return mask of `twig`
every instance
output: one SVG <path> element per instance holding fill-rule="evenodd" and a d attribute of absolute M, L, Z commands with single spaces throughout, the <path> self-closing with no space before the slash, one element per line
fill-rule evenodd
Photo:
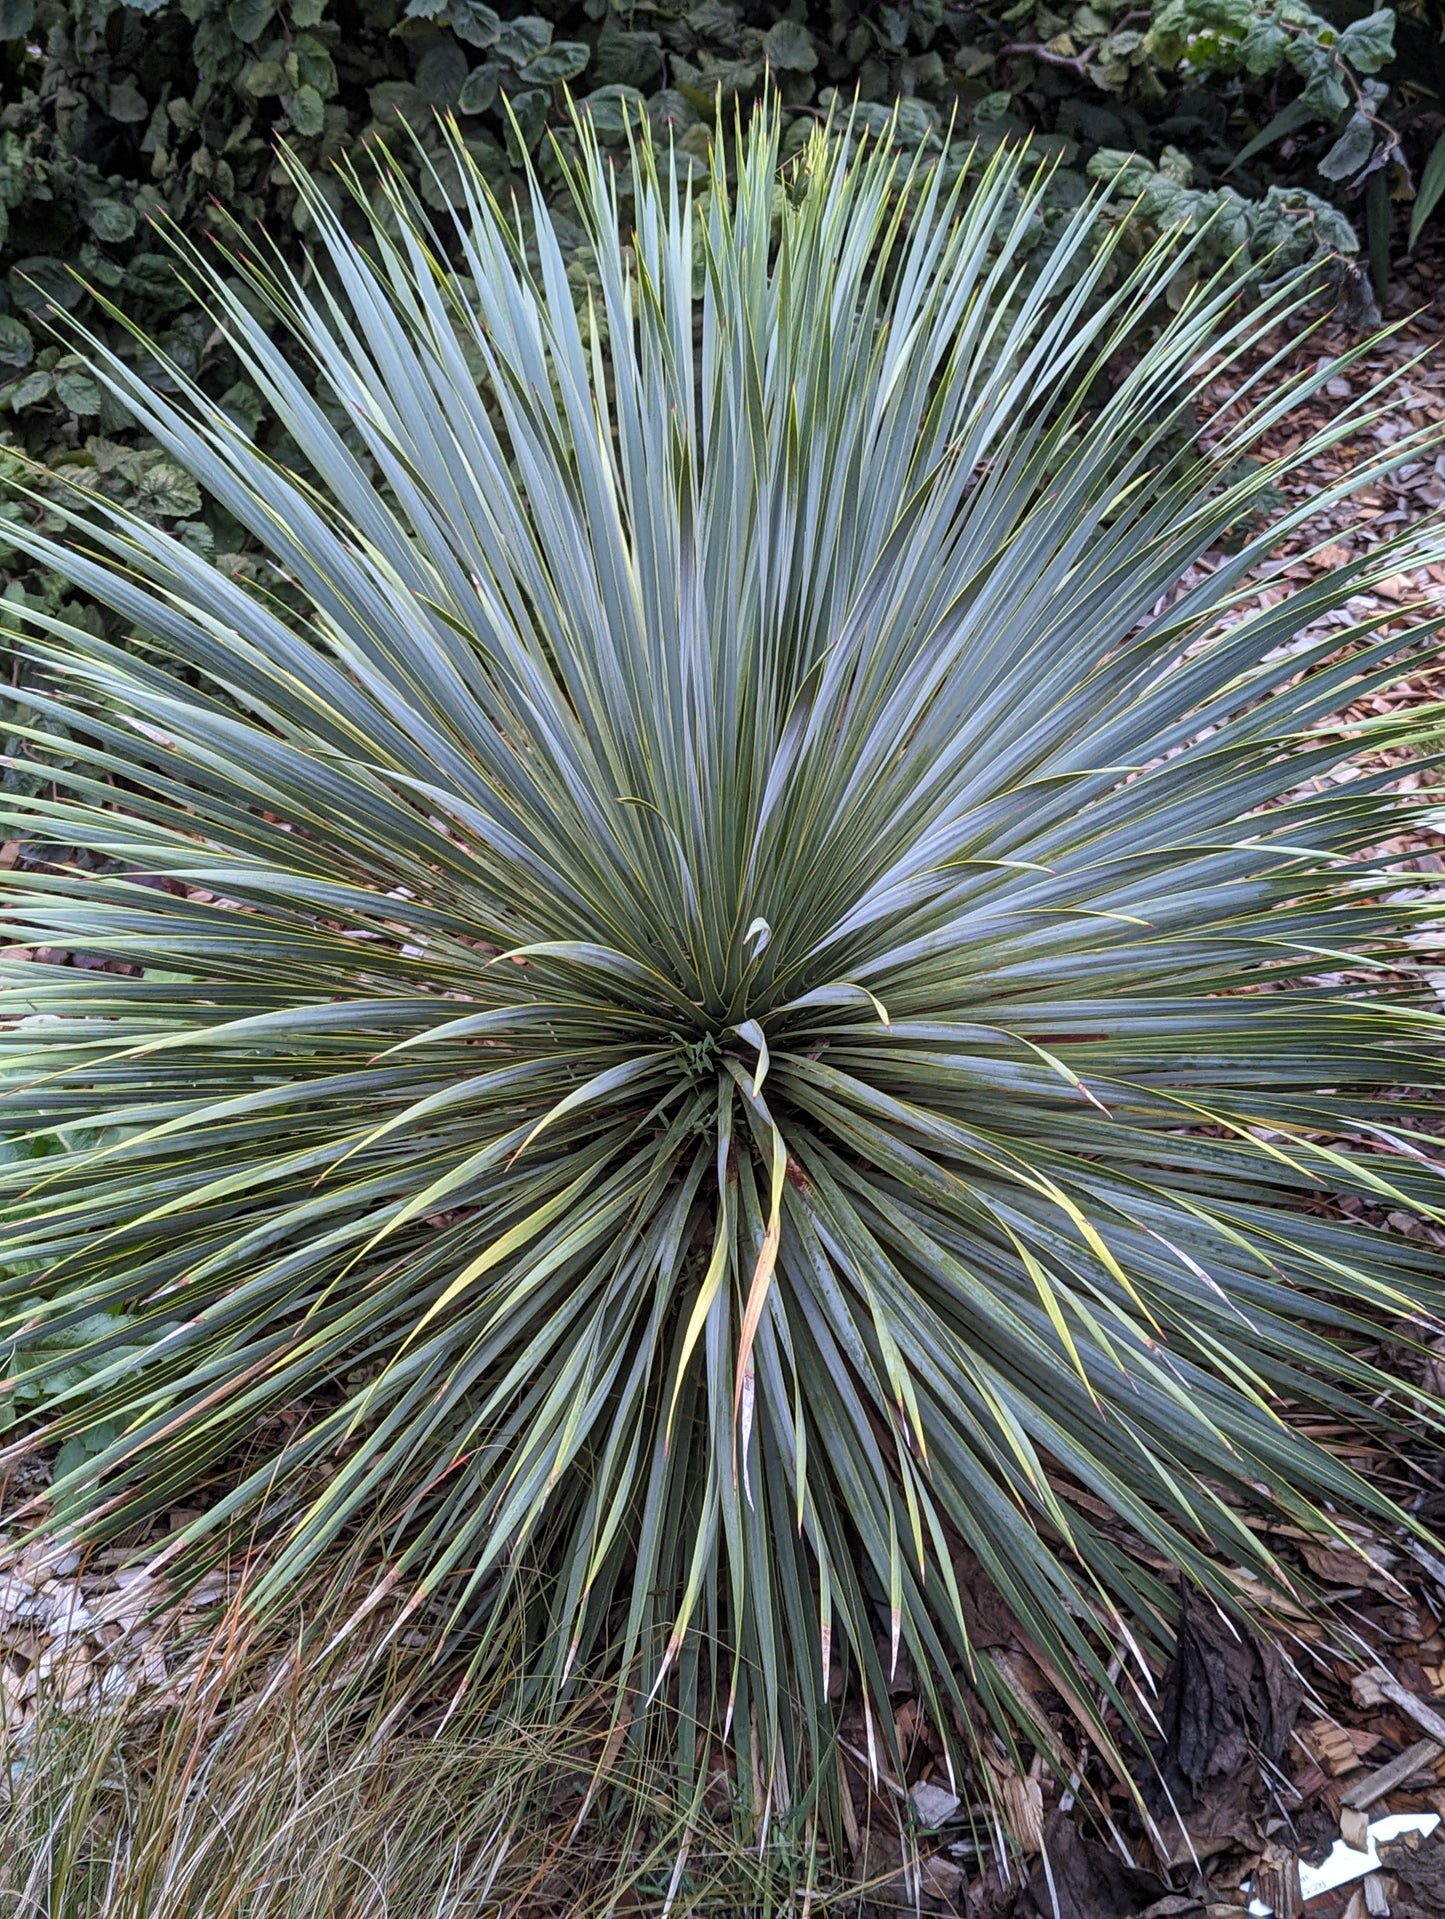
<path fill-rule="evenodd" d="M 1424 1739 L 1407 1749 L 1390 1762 L 1370 1773 L 1342 1794 L 1341 1807 L 1360 1811 L 1365 1810 L 1416 1773 L 1429 1767 L 1445 1748 L 1436 1739 Z"/>
<path fill-rule="evenodd" d="M 1380 1698 L 1387 1699 L 1410 1717 L 1435 1743 L 1445 1746 L 1445 1719 L 1415 1693 L 1380 1666 L 1357 1675 L 1350 1689 L 1359 1704 L 1365 1705 L 1377 1703 Z"/>
<path fill-rule="evenodd" d="M 1005 46 L 1002 51 L 1004 57 L 1016 56 L 1034 58 L 1042 63 L 1068 69 L 1082 76 L 1094 52 L 1094 47 L 1086 47 L 1080 54 L 1066 55 L 1056 52 L 1046 45 L 1039 43 L 1016 42 Z"/>

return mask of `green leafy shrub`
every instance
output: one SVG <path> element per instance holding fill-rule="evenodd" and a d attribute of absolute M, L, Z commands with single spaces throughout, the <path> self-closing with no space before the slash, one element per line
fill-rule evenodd
<path fill-rule="evenodd" d="M 1390 279 L 1391 197 L 1414 199 L 1408 239 L 1412 248 L 1445 191 L 1445 131 L 1437 131 L 1445 106 L 1445 16 L 1436 0 L 1404 9 L 1401 22 L 1388 6 L 1369 11 L 1335 7 L 1323 15 L 1299 0 L 1166 0 L 1155 12 L 1149 38 L 1153 52 L 1169 69 L 1192 71 L 1208 82 L 1242 80 L 1247 87 L 1291 73 L 1302 82 L 1242 147 L 1230 168 L 1291 142 L 1312 158 L 1320 183 L 1359 198 L 1366 214 L 1376 286 Z M 1435 135 L 1428 148 L 1413 138 L 1417 126 Z M 1398 24 L 1404 27 L 1404 45 L 1396 50 Z M 1416 179 L 1405 146 L 1415 149 Z"/>
<path fill-rule="evenodd" d="M 132 1324 L 126 1315 L 114 1312 L 97 1313 L 58 1330 L 46 1325 L 47 1301 L 39 1295 L 19 1301 L 18 1311 L 40 1321 L 35 1335 L 28 1338 L 21 1334 L 8 1343 L 1 1377 L 8 1383 L 1 1416 L 7 1426 L 14 1418 L 54 1404 L 58 1396 L 82 1394 L 97 1373 L 114 1361 L 135 1364 L 144 1358 L 148 1346 L 118 1344 Z M 114 1443 L 119 1436 L 119 1425 L 114 1419 L 88 1423 L 73 1434 L 58 1451 L 54 1469 L 62 1478 Z"/>
<path fill-rule="evenodd" d="M 457 143 L 459 276 L 401 172 L 384 170 L 365 248 L 298 170 L 320 258 L 309 287 L 253 262 L 189 266 L 215 330 L 324 485 L 274 466 L 177 365 L 164 392 L 96 342 L 87 370 L 266 557 L 242 579 L 120 501 L 81 494 L 65 541 L 17 527 L 26 554 L 110 608 L 127 643 L 28 609 L 27 742 L 53 783 L 7 803 L 7 833 L 88 853 L 6 875 L 6 937 L 131 971 L 8 963 L 7 1124 L 33 1140 L 84 1123 L 124 1134 L 1 1176 L 0 1263 L 40 1261 L 44 1280 L 0 1281 L 12 1317 L 41 1291 L 55 1337 L 118 1311 L 145 1361 L 97 1350 L 88 1416 L 120 1420 L 120 1437 L 57 1486 L 104 1533 L 213 1480 L 216 1502 L 178 1538 L 201 1559 L 254 1522 L 278 1543 L 261 1594 L 277 1595 L 352 1528 L 378 1527 L 391 1574 L 442 1603 L 488 1661 L 515 1628 L 544 1690 L 605 1653 L 625 1695 L 727 1726 L 786 1791 L 827 1741 L 838 1674 L 865 1694 L 887 1742 L 889 1674 L 905 1651 L 960 1765 L 988 1714 L 1004 1733 L 1031 1710 L 975 1641 L 995 1594 L 1104 1751 L 1113 1744 L 1088 1695 L 1133 1712 L 1111 1656 L 1162 1657 L 1176 1603 L 1161 1562 L 1232 1608 L 1285 1580 L 1256 1512 L 1331 1535 L 1337 1511 L 1402 1515 L 1281 1411 L 1436 1424 L 1441 1409 L 1372 1358 L 1379 1324 L 1441 1304 L 1432 1249 L 1334 1209 L 1332 1194 L 1440 1218 L 1428 1124 L 1441 1088 L 1440 1023 L 1382 845 L 1400 828 L 1389 768 L 1330 783 L 1344 756 L 1412 741 L 1409 715 L 1348 735 L 1326 718 L 1419 662 L 1423 634 L 1318 623 L 1375 578 L 1442 552 L 1439 532 L 1396 543 L 1267 607 L 1242 602 L 1277 526 L 1179 588 L 1191 565 L 1263 501 L 1276 471 L 1242 462 L 1260 428 L 1331 369 L 1265 392 L 1204 452 L 1178 429 L 1221 366 L 1251 352 L 1297 292 L 1233 318 L 1234 275 L 1197 289 L 1140 350 L 1138 320 L 1180 276 L 1181 245 L 1159 246 L 1103 290 L 1115 251 L 1089 205 L 1035 258 L 1043 184 L 1003 154 L 979 178 L 815 131 L 776 187 L 780 124 L 768 115 L 688 195 L 643 140 L 624 213 L 606 153 L 581 129 L 569 217 L 589 248 L 596 298 L 579 312 L 540 189 L 520 230 Z"/>

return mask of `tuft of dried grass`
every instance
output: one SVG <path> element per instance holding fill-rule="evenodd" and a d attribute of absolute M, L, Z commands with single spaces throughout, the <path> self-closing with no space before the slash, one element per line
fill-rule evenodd
<path fill-rule="evenodd" d="M 515 1684 L 472 1689 L 398 1605 L 338 1634 L 335 1622 L 356 1619 L 354 1569 L 317 1582 L 279 1622 L 262 1626 L 246 1611 L 244 1587 L 201 1628 L 192 1620 L 168 1651 L 166 1685 L 110 1698 L 67 1688 L 62 1674 L 42 1681 L 23 1727 L 0 1728 L 0 1913 L 60 1919 L 473 1919 L 483 1914 L 772 1913 L 832 1903 L 813 1883 L 819 1854 L 799 1829 L 775 1822 L 762 1849 L 729 1810 L 716 1778 L 690 1791 L 649 1752 L 636 1750 L 594 1698 L 561 1719 L 530 1709 Z"/>

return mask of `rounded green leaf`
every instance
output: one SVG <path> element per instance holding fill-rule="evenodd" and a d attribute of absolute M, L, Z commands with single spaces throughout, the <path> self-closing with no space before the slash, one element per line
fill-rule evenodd
<path fill-rule="evenodd" d="M 274 0 L 231 0 L 227 12 L 227 18 L 232 31 L 241 42 L 250 43 L 258 39 L 269 24 L 274 15 Z"/>
<path fill-rule="evenodd" d="M 477 48 L 489 48 L 497 42 L 502 29 L 501 17 L 483 0 L 452 0 L 447 14 L 453 30 L 460 39 Z"/>
<path fill-rule="evenodd" d="M 770 65 L 784 71 L 804 73 L 813 71 L 818 63 L 818 55 L 811 31 L 799 21 L 784 17 L 769 28 L 763 39 L 763 51 Z"/>
<path fill-rule="evenodd" d="M 336 68 L 326 45 L 313 34 L 300 34 L 295 40 L 293 50 L 300 82 L 316 91 L 325 100 L 334 96 L 338 87 Z"/>
<path fill-rule="evenodd" d="M 51 306 L 67 309 L 74 308 L 84 297 L 84 289 L 65 262 L 50 256 L 28 256 L 17 261 L 11 268 L 7 278 L 11 300 L 20 313 L 42 313 Z"/>
<path fill-rule="evenodd" d="M 1334 44 L 1334 52 L 1362 74 L 1373 74 L 1395 57 L 1394 34 L 1396 22 L 1394 10 L 1388 7 L 1380 7 L 1347 24 Z"/>
<path fill-rule="evenodd" d="M 56 399 L 70 411 L 82 417 L 97 414 L 101 408 L 104 393 L 98 382 L 83 370 L 57 370 L 54 376 L 54 390 Z"/>
<path fill-rule="evenodd" d="M 199 511 L 201 503 L 200 489 L 193 475 L 169 461 L 159 460 L 147 463 L 136 484 L 133 500 L 135 510 L 148 517 L 166 518 L 193 515 Z"/>
<path fill-rule="evenodd" d="M 245 91 L 258 98 L 272 97 L 283 92 L 288 84 L 284 63 L 274 59 L 251 61 L 242 71 L 240 83 Z"/>
<path fill-rule="evenodd" d="M 589 72 L 599 86 L 617 84 L 640 88 L 655 80 L 661 69 L 661 42 L 658 33 L 625 27 L 618 12 L 609 9 L 598 37 Z"/>
<path fill-rule="evenodd" d="M 615 84 L 595 89 L 578 103 L 600 138 L 618 138 L 647 118 L 648 97 L 635 87 Z"/>
<path fill-rule="evenodd" d="M 299 135 L 314 136 L 322 132 L 325 122 L 325 106 L 321 93 L 311 86 L 301 86 L 293 93 L 284 97 L 284 104 L 293 128 Z"/>
<path fill-rule="evenodd" d="M 34 358 L 35 346 L 34 338 L 26 324 L 14 315 L 0 313 L 0 366 L 23 368 Z"/>
<path fill-rule="evenodd" d="M 542 52 L 529 61 L 521 70 L 519 78 L 529 86 L 548 87 L 563 84 L 580 74 L 587 66 L 590 56 L 590 48 L 583 42 L 554 42 Z"/>
<path fill-rule="evenodd" d="M 448 38 L 434 42 L 421 56 L 417 64 L 415 76 L 416 89 L 428 104 L 436 108 L 456 107 L 468 73 L 467 59 L 455 41 Z"/>
<path fill-rule="evenodd" d="M 130 203 L 118 199 L 108 198 L 92 202 L 86 215 L 92 230 L 99 240 L 112 244 L 122 242 L 132 237 L 136 231 L 137 219 L 135 208 Z"/>
<path fill-rule="evenodd" d="M 465 114 L 478 114 L 487 111 L 495 104 L 498 94 L 501 69 L 494 63 L 488 62 L 472 69 L 462 87 L 457 102 L 458 109 Z"/>
<path fill-rule="evenodd" d="M 550 43 L 552 32 L 551 24 L 537 15 L 522 15 L 507 21 L 503 27 L 495 44 L 498 56 L 520 67 L 537 55 Z"/>
<path fill-rule="evenodd" d="M 372 87 L 368 95 L 370 110 L 375 120 L 383 127 L 394 127 L 399 117 L 419 126 L 424 123 L 428 105 L 416 86 L 409 82 L 387 81 Z"/>
<path fill-rule="evenodd" d="M 12 411 L 19 412 L 43 402 L 51 396 L 54 386 L 52 375 L 45 370 L 35 370 L 8 388 L 8 403 Z"/>
<path fill-rule="evenodd" d="M 151 105 L 132 80 L 127 79 L 112 84 L 107 91 L 107 107 L 111 118 L 126 124 L 136 124 L 144 122 L 150 118 Z"/>

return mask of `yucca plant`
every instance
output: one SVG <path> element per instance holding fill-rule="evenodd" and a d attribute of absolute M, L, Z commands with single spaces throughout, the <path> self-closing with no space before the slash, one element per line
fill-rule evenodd
<path fill-rule="evenodd" d="M 358 178 L 345 218 L 298 176 L 316 226 L 313 270 L 187 257 L 196 288 L 313 477 L 273 467 L 176 366 L 169 398 L 92 342 L 93 373 L 247 531 L 267 566 L 252 585 L 104 502 L 80 503 L 68 537 L 11 536 L 115 612 L 125 644 L 28 613 L 25 643 L 50 687 L 22 695 L 49 793 L 8 803 L 8 832 L 36 848 L 6 879 L 8 940 L 89 966 L 11 958 L 1 1057 L 11 1135 L 55 1150 L 4 1169 L 8 1325 L 21 1339 L 117 1314 L 51 1408 L 53 1436 L 116 1419 L 115 1437 L 58 1483 L 91 1532 L 116 1532 L 210 1483 L 211 1503 L 175 1539 L 185 1570 L 254 1525 L 275 1544 L 264 1600 L 361 1524 L 382 1529 L 387 1575 L 444 1606 L 480 1665 L 523 1610 L 530 1668 L 547 1699 L 605 1654 L 634 1724 L 653 1700 L 736 1741 L 738 1787 L 796 1799 L 828 1744 L 840 1689 L 867 1702 L 875 1758 L 893 1738 L 887 1691 L 904 1652 L 954 1757 L 1030 1727 L 1035 1707 L 970 1628 L 1000 1602 L 1081 1725 L 1109 1749 L 1104 1700 L 1141 1724 L 1184 1581 L 1232 1608 L 1286 1580 L 1257 1515 L 1329 1535 L 1339 1514 L 1394 1511 L 1298 1422 L 1437 1418 L 1438 1407 L 1380 1368 L 1379 1329 L 1435 1315 L 1442 1285 L 1431 1246 L 1370 1224 L 1373 1206 L 1439 1217 L 1440 1027 L 1383 844 L 1401 828 L 1390 753 L 1421 737 L 1419 714 L 1344 730 L 1328 717 L 1396 676 L 1425 633 L 1320 622 L 1372 580 L 1442 551 L 1437 529 L 1264 603 L 1249 576 L 1294 518 L 1249 534 L 1278 470 L 1241 458 L 1316 380 L 1284 381 L 1256 349 L 1303 304 L 1298 285 L 1241 310 L 1231 274 L 1168 306 L 1188 249 L 1172 238 L 1126 269 L 1088 205 L 1042 244 L 1044 180 L 1020 154 L 937 166 L 824 127 L 780 170 L 778 114 L 765 109 L 691 186 L 639 131 L 626 194 L 584 121 L 561 166 L 590 247 L 590 288 L 576 297 L 546 201 L 503 210 L 459 147 L 457 222 L 440 232 L 394 171 Z M 1302 460 L 1389 400 L 1377 392 L 1297 453 Z"/>

